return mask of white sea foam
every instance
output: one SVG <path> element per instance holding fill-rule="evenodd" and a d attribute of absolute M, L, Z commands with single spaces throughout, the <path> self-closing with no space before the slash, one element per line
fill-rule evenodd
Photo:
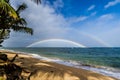
<path fill-rule="evenodd" d="M 97 72 L 101 74 L 102 74 L 113 77 L 120 79 L 120 72 L 116 72 L 108 70 L 101 68 L 97 68 L 86 66 L 80 66 L 80 68 L 92 71 Z"/>
<path fill-rule="evenodd" d="M 42 56 L 41 56 L 37 54 L 29 53 L 25 52 L 21 52 L 12 50 L 5 49 L 1 49 L 1 50 L 5 50 L 9 51 L 14 52 L 25 54 L 33 56 L 33 58 L 37 58 L 37 59 L 49 61 L 54 62 L 68 66 L 79 68 L 82 68 L 83 69 L 92 71 L 97 72 L 101 74 L 109 76 L 114 77 L 118 79 L 120 79 L 120 71 L 118 72 L 110 68 L 106 67 L 97 68 L 90 66 L 85 65 L 87 66 L 82 65 L 80 62 L 79 62 L 68 60 L 70 61 L 66 60 L 62 60 L 58 58 L 55 58 L 51 59 L 53 58 L 49 58 Z"/>
<path fill-rule="evenodd" d="M 70 59 L 69 61 L 58 59 L 60 58 L 55 58 L 53 59 L 41 56 L 37 54 L 32 54 L 33 57 L 36 58 L 49 61 L 54 62 L 65 65 L 73 67 L 80 68 L 87 70 L 93 71 L 101 74 L 113 77 L 120 79 L 120 72 L 111 71 L 112 69 L 105 67 L 101 68 L 103 67 L 100 68 L 96 68 L 91 66 L 83 66 L 82 64 L 75 61 L 71 61 Z"/>

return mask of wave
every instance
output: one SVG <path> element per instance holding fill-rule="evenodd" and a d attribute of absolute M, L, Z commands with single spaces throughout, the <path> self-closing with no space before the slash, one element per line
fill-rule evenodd
<path fill-rule="evenodd" d="M 63 60 L 56 57 L 57 58 L 53 57 L 55 58 L 50 58 L 42 56 L 38 54 L 31 53 L 18 51 L 14 50 L 6 49 L 0 49 L 1 50 L 6 50 L 12 52 L 23 54 L 29 55 L 33 57 L 33 58 L 37 58 L 37 59 L 49 61 L 61 64 L 68 66 L 74 67 L 77 68 L 81 68 L 87 70 L 88 70 L 99 73 L 105 75 L 117 78 L 118 79 L 120 79 L 120 70 L 119 69 L 115 69 L 110 67 L 100 66 L 88 64 L 84 64 L 80 62 L 69 60 Z"/>
<path fill-rule="evenodd" d="M 85 64 L 78 62 L 70 60 L 66 61 L 68 60 L 62 60 L 58 58 L 55 58 L 53 59 L 41 56 L 38 54 L 31 54 L 33 57 L 39 59 L 53 62 L 61 64 L 68 66 L 69 66 L 77 68 L 81 68 L 87 70 L 88 70 L 99 73 L 105 75 L 117 78 L 118 79 L 120 79 L 120 70 L 115 69 L 110 67 L 100 66 L 91 65 Z"/>

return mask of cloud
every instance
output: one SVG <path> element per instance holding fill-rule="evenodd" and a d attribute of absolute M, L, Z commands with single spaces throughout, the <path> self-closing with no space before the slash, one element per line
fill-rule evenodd
<path fill-rule="evenodd" d="M 63 8 L 64 4 L 62 0 L 58 0 L 54 1 L 53 5 L 55 9 L 62 8 Z"/>
<path fill-rule="evenodd" d="M 42 4 L 47 5 L 50 7 L 52 7 L 55 11 L 56 13 L 60 13 L 61 9 L 64 7 L 64 3 L 63 0 L 55 0 L 51 1 L 47 0 L 43 0 L 42 3 Z"/>
<path fill-rule="evenodd" d="M 80 16 L 78 17 L 71 17 L 67 19 L 70 24 L 77 23 L 81 22 L 89 18 L 87 17 L 89 16 Z"/>
<path fill-rule="evenodd" d="M 93 12 L 89 15 L 88 16 L 84 16 L 72 17 L 67 18 L 67 20 L 69 23 L 70 24 L 78 23 L 83 22 L 93 16 L 97 14 L 96 10 L 95 12 Z"/>
<path fill-rule="evenodd" d="M 105 15 L 101 15 L 98 19 L 98 21 L 103 21 L 101 22 L 105 21 L 108 21 L 114 18 L 114 15 L 112 14 L 103 14 Z"/>
<path fill-rule="evenodd" d="M 120 45 L 120 41 L 119 43 L 120 37 L 119 38 L 120 30 L 120 18 L 119 20 L 118 16 L 111 14 L 105 14 L 98 17 L 98 18 L 87 21 L 85 23 L 81 25 L 80 26 L 79 30 L 81 30 L 83 32 L 87 32 L 87 34 L 92 35 L 94 35 L 94 37 L 99 39 L 103 41 L 102 42 L 110 46 L 115 47 L 119 47 Z"/>
<path fill-rule="evenodd" d="M 29 45 L 37 41 L 49 39 L 65 39 L 77 42 L 78 43 L 80 43 L 86 46 L 92 47 L 95 46 L 106 46 L 107 43 L 106 41 L 107 41 L 104 35 L 105 34 L 101 34 L 101 32 L 103 33 L 107 32 L 109 28 L 117 25 L 117 23 L 113 23 L 116 25 L 111 24 L 114 22 L 112 16 L 114 15 L 108 14 L 100 16 L 97 20 L 93 20 L 91 21 L 86 19 L 93 17 L 91 15 L 89 16 L 82 16 L 66 18 L 61 14 L 56 13 L 55 8 L 51 7 L 52 6 L 45 4 L 47 5 L 41 4 L 42 5 L 37 5 L 29 0 L 20 0 L 21 2 L 24 1 L 28 4 L 28 8 L 23 12 L 21 14 L 26 20 L 28 22 L 28 26 L 34 29 L 34 34 L 33 36 L 27 35 L 29 34 L 19 33 L 11 32 L 11 34 L 10 38 L 6 40 L 3 44 L 6 47 L 24 47 Z M 80 22 L 84 22 L 85 21 L 87 22 L 81 25 Z M 20 3 L 17 1 L 18 3 L 15 2 L 15 4 L 16 4 Z M 111 39 L 112 38 L 107 38 L 107 39 Z M 104 43 L 104 40 L 105 40 L 106 43 Z M 103 40 L 99 40 L 102 38 Z M 107 22 L 111 21 L 110 22 L 110 23 Z M 109 40 L 108 43 L 110 43 Z M 100 36 L 103 35 L 102 37 Z M 12 0 L 14 1 L 16 0 Z M 116 22 L 118 22 L 117 20 Z M 77 25 L 79 26 L 76 26 Z M 107 31 L 106 30 L 107 28 Z M 96 37 L 97 36 L 99 37 Z"/>
<path fill-rule="evenodd" d="M 119 3 L 120 3 L 120 0 L 113 0 L 115 1 L 108 2 L 108 4 L 103 7 L 106 9 Z"/>
<path fill-rule="evenodd" d="M 60 13 L 61 10 L 64 6 L 64 4 L 62 0 L 57 0 L 53 2 L 53 8 L 55 9 L 56 13 Z M 51 4 L 51 6 L 52 6 L 52 5 Z"/>
<path fill-rule="evenodd" d="M 94 9 L 95 7 L 95 5 L 92 5 L 86 10 L 90 11 Z"/>
<path fill-rule="evenodd" d="M 97 14 L 97 11 L 93 12 L 92 11 L 91 16 L 93 16 Z"/>
<path fill-rule="evenodd" d="M 34 29 L 34 35 L 32 36 L 28 36 L 27 34 L 19 33 L 12 32 L 11 35 L 10 39 L 6 40 L 3 44 L 6 46 L 26 46 L 31 43 L 38 40 L 42 39 L 49 38 L 52 36 L 53 38 L 56 37 L 62 38 L 67 31 L 67 27 L 68 25 L 65 20 L 63 16 L 60 14 L 55 13 L 55 9 L 51 7 L 48 5 L 37 5 L 29 0 L 23 0 L 26 4 L 27 2 L 28 7 L 25 11 L 20 14 L 25 18 L 28 23 L 28 26 Z M 22 44 L 22 42 L 26 42 L 26 44 Z M 20 2 L 22 2 L 21 0 Z M 15 2 L 14 4 L 16 4 Z"/>

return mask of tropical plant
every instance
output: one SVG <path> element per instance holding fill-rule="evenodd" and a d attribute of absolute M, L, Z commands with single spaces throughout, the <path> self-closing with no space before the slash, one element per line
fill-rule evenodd
<path fill-rule="evenodd" d="M 17 16 L 16 12 L 13 7 L 9 4 L 9 0 L 0 0 L 0 14 L 4 14 L 7 15 L 14 17 L 12 18 L 17 18 Z M 0 15 L 0 19 L 2 16 Z"/>
<path fill-rule="evenodd" d="M 15 10 L 10 4 L 10 0 L 0 0 L 0 13 L 10 14 L 8 15 L 11 16 L 14 18 L 18 18 L 18 16 Z M 41 3 L 41 0 L 30 0 L 36 2 L 37 4 Z M 1 16 L 0 15 L 0 17 L 1 17 Z"/>
<path fill-rule="evenodd" d="M 0 32 L 0 47 L 2 46 L 1 43 L 5 40 L 3 39 L 8 39 L 10 34 L 10 30 L 7 29 L 3 31 L 3 29 L 1 29 Z"/>
<path fill-rule="evenodd" d="M 33 34 L 33 30 L 30 28 L 26 27 L 27 24 L 24 18 L 21 18 L 19 14 L 20 14 L 21 11 L 25 10 L 27 6 L 24 4 L 20 5 L 16 11 L 12 6 L 11 6 L 9 1 L 11 0 L 0 0 L 0 45 L 4 40 L 5 39 L 9 38 L 9 37 L 11 30 L 18 32 L 23 32 L 28 33 L 32 35 Z M 37 3 L 37 4 L 41 2 L 41 0 L 31 0 L 33 1 Z"/>
<path fill-rule="evenodd" d="M 30 0 L 33 1 L 38 4 L 41 3 L 41 0 Z"/>

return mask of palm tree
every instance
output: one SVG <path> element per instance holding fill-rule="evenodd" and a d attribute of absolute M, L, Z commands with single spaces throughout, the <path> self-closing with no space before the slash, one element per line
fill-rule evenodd
<path fill-rule="evenodd" d="M 10 33 L 10 29 L 9 31 L 8 29 L 4 31 L 4 34 L 2 29 L 1 31 L 0 29 L 0 47 L 2 47 L 1 43 L 5 41 L 4 40 L 9 38 Z"/>
<path fill-rule="evenodd" d="M 27 24 L 25 20 L 19 16 L 20 12 L 24 10 L 25 8 L 26 10 L 26 6 L 27 5 L 23 4 L 22 5 L 21 4 L 15 12 L 17 17 L 16 19 L 15 17 L 8 15 L 10 14 L 6 14 L 3 10 L 0 14 L 1 18 L 0 16 L 0 30 L 5 29 L 13 29 L 15 31 L 20 31 L 18 30 L 23 31 L 24 31 L 28 33 L 32 34 L 32 29 L 31 28 L 27 28 L 26 26 Z"/>
<path fill-rule="evenodd" d="M 25 19 L 21 18 L 19 14 L 20 14 L 21 11 L 25 10 L 27 6 L 24 4 L 20 5 L 16 11 L 10 4 L 10 0 L 0 0 L 0 45 L 4 40 L 5 39 L 9 38 L 11 30 L 18 32 L 19 31 L 20 32 L 24 32 L 28 33 L 32 35 L 33 34 L 33 30 L 30 28 L 26 27 L 27 23 L 26 23 Z M 33 1 L 38 4 L 41 3 L 41 0 L 30 0 Z"/>
<path fill-rule="evenodd" d="M 10 14 L 8 15 L 11 16 L 14 18 L 18 18 L 18 17 L 15 10 L 10 4 L 10 0 L 0 0 L 0 13 Z M 38 4 L 41 3 L 41 0 L 30 0 L 33 1 Z M 1 17 L 1 16 L 0 15 L 0 17 Z"/>
<path fill-rule="evenodd" d="M 9 0 L 0 0 L 0 14 L 4 14 L 7 15 L 8 13 L 10 17 L 11 15 L 13 18 L 17 18 L 18 17 L 14 8 L 10 5 Z M 0 15 L 0 19 L 2 16 Z"/>
<path fill-rule="evenodd" d="M 26 9 L 27 7 L 25 3 L 21 4 L 23 5 L 19 5 L 18 9 L 16 11 L 18 18 L 18 19 L 11 18 L 11 17 L 7 20 L 10 20 L 8 22 L 8 26 L 7 24 L 6 28 L 11 29 L 15 31 L 24 32 L 28 33 L 32 35 L 33 34 L 33 30 L 30 28 L 26 27 L 27 25 L 27 23 L 24 18 L 22 18 L 19 16 L 20 12 Z"/>
<path fill-rule="evenodd" d="M 2 2 L 0 1 L 1 2 L 0 5 L 0 6 L 4 5 L 3 6 L 4 7 L 0 7 L 0 12 L 1 10 L 0 15 L 0 45 L 4 40 L 5 39 L 9 38 L 9 37 L 11 30 L 18 32 L 23 32 L 28 33 L 32 35 L 33 34 L 33 30 L 30 28 L 26 27 L 27 23 L 25 20 L 26 19 L 21 18 L 19 14 L 20 14 L 21 11 L 25 10 L 27 6 L 23 3 L 23 4 L 19 6 L 17 10 L 15 12 L 14 8 L 11 7 L 9 3 L 10 2 L 8 2 L 4 0 L 1 0 L 4 2 Z M 2 4 L 7 4 L 6 5 L 5 7 L 5 5 Z"/>
<path fill-rule="evenodd" d="M 0 0 L 0 29 L 4 29 L 2 28 L 6 29 L 4 28 L 8 29 L 8 26 L 10 29 L 10 26 L 15 27 L 17 25 L 12 25 L 16 23 L 17 24 L 22 24 L 22 26 L 25 26 L 24 24 L 26 24 L 26 21 L 22 18 L 19 16 L 21 10 L 22 12 L 26 7 L 26 5 L 24 4 L 20 5 L 18 9 L 17 10 L 16 12 L 15 9 L 11 6 L 9 2 L 11 0 Z M 40 1 L 42 0 L 30 0 L 36 2 L 37 4 L 42 2 Z M 10 24 L 8 25 L 7 25 L 3 27 L 4 23 L 5 24 L 8 23 Z M 14 29 L 17 31 L 14 27 L 13 30 Z M 23 28 L 25 29 L 26 27 Z"/>

